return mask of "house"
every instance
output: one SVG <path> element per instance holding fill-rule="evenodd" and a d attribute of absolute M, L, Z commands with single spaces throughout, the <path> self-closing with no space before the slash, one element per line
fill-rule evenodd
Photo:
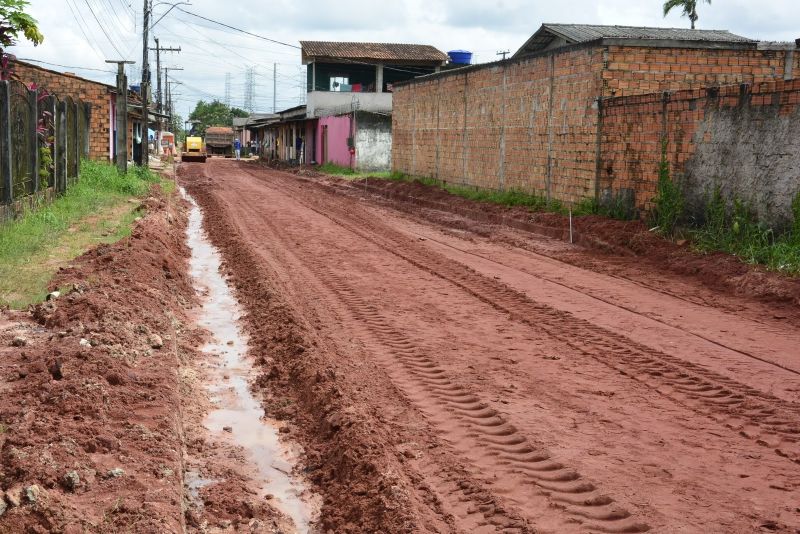
<path fill-rule="evenodd" d="M 764 44 L 726 31 L 569 24 L 544 24 L 507 60 L 444 71 L 394 84 L 392 168 L 397 171 L 480 188 L 521 190 L 572 204 L 588 198 L 602 200 L 612 194 L 625 193 L 638 208 L 645 208 L 654 190 L 657 167 L 629 161 L 625 167 L 605 165 L 601 144 L 610 126 L 602 121 L 606 99 L 660 93 L 678 91 L 737 84 L 782 81 L 800 75 L 800 55 L 793 46 Z M 639 132 L 635 122 L 618 126 L 628 128 L 628 133 L 615 138 L 621 152 L 633 143 L 645 143 L 658 160 L 662 153 L 660 132 Z M 617 178 L 624 173 L 626 185 Z"/>
<path fill-rule="evenodd" d="M 267 147 L 266 156 L 306 164 L 329 163 L 366 170 L 388 170 L 391 165 L 391 116 L 393 104 L 393 90 L 396 84 L 422 75 L 433 74 L 446 64 L 448 56 L 430 45 L 381 43 L 301 41 L 301 55 L 303 64 L 307 66 L 307 87 L 306 104 L 279 112 L 280 120 L 263 127 Z"/>
<path fill-rule="evenodd" d="M 117 87 L 77 76 L 73 73 L 55 71 L 22 61 L 14 59 L 12 65 L 16 76 L 27 85 L 33 83 L 61 98 L 71 97 L 91 104 L 89 151 L 89 158 L 96 160 L 113 161 L 115 156 Z M 128 107 L 128 122 L 129 158 L 133 151 L 132 140 L 135 133 L 141 132 L 141 106 L 134 106 L 140 100 L 137 93 L 129 92 Z"/>

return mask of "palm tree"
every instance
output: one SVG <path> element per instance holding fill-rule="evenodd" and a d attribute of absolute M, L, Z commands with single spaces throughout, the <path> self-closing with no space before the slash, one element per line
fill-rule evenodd
<path fill-rule="evenodd" d="M 674 8 L 681 7 L 683 11 L 682 15 L 688 17 L 691 22 L 691 29 L 695 29 L 695 23 L 699 18 L 696 11 L 698 0 L 667 0 L 663 5 L 663 12 L 665 17 Z M 711 5 L 711 0 L 699 0 L 701 2 L 705 2 Z"/>

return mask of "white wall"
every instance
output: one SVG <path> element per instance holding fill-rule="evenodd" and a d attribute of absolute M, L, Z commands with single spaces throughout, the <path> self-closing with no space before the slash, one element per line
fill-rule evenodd
<path fill-rule="evenodd" d="M 307 116 L 312 117 L 318 117 L 352 112 L 354 100 L 358 102 L 356 109 L 362 111 L 390 113 L 392 109 L 392 93 L 363 93 L 341 92 L 316 91 L 307 93 Z"/>

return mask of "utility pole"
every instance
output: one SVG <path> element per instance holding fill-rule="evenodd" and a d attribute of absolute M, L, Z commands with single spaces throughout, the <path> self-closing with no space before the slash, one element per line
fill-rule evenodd
<path fill-rule="evenodd" d="M 157 68 L 157 111 L 162 112 L 163 107 L 162 90 L 160 56 L 160 52 L 174 52 L 181 53 L 181 47 L 173 48 L 175 47 L 160 47 L 158 38 L 153 38 L 156 44 L 156 48 L 151 48 L 149 49 L 156 52 Z"/>
<path fill-rule="evenodd" d="M 142 115 L 139 158 L 136 163 L 141 166 L 145 165 L 149 165 L 149 157 L 146 153 L 148 150 L 148 97 L 149 73 L 148 54 L 150 17 L 151 7 L 151 0 L 143 0 L 143 50 L 142 73 L 142 79 L 140 88 L 142 103 L 141 109 Z"/>
<path fill-rule="evenodd" d="M 160 57 L 160 52 L 181 52 L 181 48 L 165 47 L 160 47 L 159 40 L 158 38 L 153 38 L 157 47 L 149 49 L 156 52 L 157 72 L 157 105 L 156 109 L 159 114 L 163 114 L 164 102 L 162 95 L 161 70 Z M 161 149 L 160 147 L 161 133 L 163 127 L 163 119 L 159 116 L 157 120 L 158 127 L 157 144 L 156 150 L 159 154 Z"/>
<path fill-rule="evenodd" d="M 164 67 L 164 73 L 165 83 L 169 89 L 168 71 L 172 70 L 181 70 L 179 71 L 185 70 L 181 67 Z M 169 103 L 169 120 L 171 124 L 173 118 L 172 113 L 173 109 L 171 99 L 172 98 L 168 99 Z"/>
<path fill-rule="evenodd" d="M 504 51 L 499 51 L 495 54 L 498 55 L 502 55 L 502 60 L 505 60 L 507 55 L 511 52 L 508 50 L 502 50 Z"/>
<path fill-rule="evenodd" d="M 134 62 L 122 60 L 118 61 L 110 60 L 106 60 L 106 63 L 116 63 L 118 67 L 116 82 L 117 86 L 116 111 L 116 129 L 117 133 L 115 141 L 115 161 L 118 171 L 122 174 L 127 174 L 127 132 L 128 128 L 127 121 L 127 79 L 124 68 L 126 64 L 134 64 Z"/>
<path fill-rule="evenodd" d="M 276 99 L 277 93 L 277 89 L 276 91 L 277 83 L 276 85 L 277 67 L 277 63 L 274 63 L 273 66 L 273 114 L 277 112 L 277 108 L 276 104 L 277 98 Z"/>

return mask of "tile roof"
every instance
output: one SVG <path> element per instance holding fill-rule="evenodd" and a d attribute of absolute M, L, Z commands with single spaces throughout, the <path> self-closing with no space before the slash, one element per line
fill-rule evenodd
<path fill-rule="evenodd" d="M 312 41 L 300 41 L 304 59 L 316 57 L 376 61 L 417 61 L 440 62 L 447 61 L 448 57 L 445 53 L 429 45 L 385 43 L 341 42 Z"/>
<path fill-rule="evenodd" d="M 519 50 L 515 56 L 525 53 L 530 53 L 545 49 L 557 38 L 563 38 L 568 44 L 588 42 L 603 39 L 658 40 L 667 41 L 680 41 L 698 43 L 720 43 L 751 44 L 757 42 L 748 38 L 734 34 L 726 30 L 704 30 L 698 29 L 621 26 L 571 24 L 557 24 L 545 23 Z"/>

